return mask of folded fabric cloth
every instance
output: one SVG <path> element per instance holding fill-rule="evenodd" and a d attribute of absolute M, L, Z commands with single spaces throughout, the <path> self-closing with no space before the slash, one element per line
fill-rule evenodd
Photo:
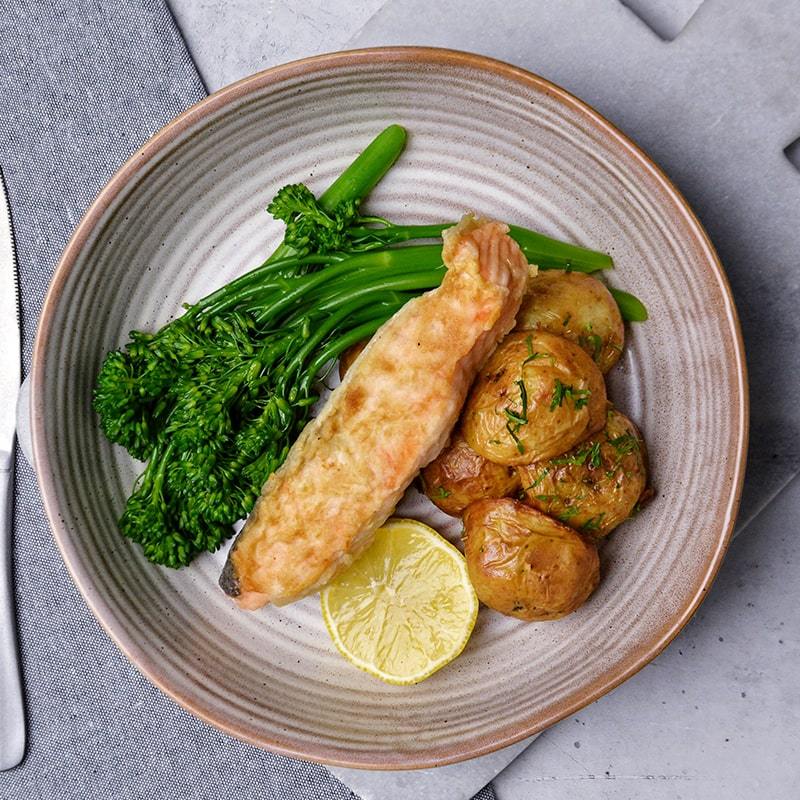
<path fill-rule="evenodd" d="M 321 767 L 280 757 L 233 740 L 183 711 L 139 675 L 99 627 L 70 580 L 48 529 L 32 468 L 20 458 L 17 471 L 15 527 L 15 574 L 20 638 L 29 723 L 27 756 L 19 768 L 0 774 L 0 798 L 139 798 L 260 797 L 345 799 L 355 796 Z M 40 307 L 57 260 L 80 216 L 115 169 L 159 128 L 206 93 L 167 6 L 160 0 L 114 3 L 85 0 L 18 0 L 3 4 L 0 25 L 0 160 L 8 186 L 20 266 L 24 362 L 27 371 Z"/>

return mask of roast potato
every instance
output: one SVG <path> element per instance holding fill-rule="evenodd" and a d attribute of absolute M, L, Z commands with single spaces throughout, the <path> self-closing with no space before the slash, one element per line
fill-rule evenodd
<path fill-rule="evenodd" d="M 548 332 L 516 332 L 506 337 L 480 372 L 467 400 L 462 418 L 463 434 L 470 447 L 485 458 L 498 464 L 520 465 L 559 455 L 605 425 L 606 390 L 602 373 L 589 356 L 575 343 Z"/>
<path fill-rule="evenodd" d="M 588 598 L 599 582 L 599 559 L 596 545 L 592 539 L 515 500 L 506 498 L 479 501 L 470 505 L 464 513 L 464 543 L 469 576 L 480 600 L 488 606 L 504 614 L 526 620 L 549 620 L 559 618 L 575 610 Z"/>
<path fill-rule="evenodd" d="M 597 537 L 604 537 L 628 517 L 647 491 L 647 474 L 644 442 L 636 426 L 624 414 L 609 408 L 605 428 L 561 456 L 518 468 L 525 500 L 531 506 L 558 519 L 573 528 Z"/>
<path fill-rule="evenodd" d="M 342 380 L 352 364 L 364 349 L 368 343 L 370 339 L 364 339 L 351 346 L 342 352 L 339 358 L 339 362 L 338 369 L 340 380 Z"/>
<path fill-rule="evenodd" d="M 520 488 L 520 480 L 514 468 L 493 463 L 488 461 L 469 447 L 461 433 L 457 431 L 449 444 L 434 461 L 422 470 L 421 477 L 425 494 L 443 511 L 454 516 L 459 516 L 470 503 L 480 499 L 504 497 L 515 493 Z"/>
<path fill-rule="evenodd" d="M 575 342 L 587 352 L 605 374 L 618 360 L 624 344 L 624 324 L 616 302 L 606 287 L 598 280 L 586 274 L 559 270 L 542 270 L 529 281 L 528 289 L 517 316 L 516 330 L 543 330 L 563 336 Z"/>

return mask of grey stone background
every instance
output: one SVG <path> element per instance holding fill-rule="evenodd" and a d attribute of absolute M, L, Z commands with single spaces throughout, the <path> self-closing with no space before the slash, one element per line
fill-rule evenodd
<path fill-rule="evenodd" d="M 752 451 L 743 515 L 748 531 L 734 545 L 710 596 L 697 616 L 666 652 L 619 689 L 543 735 L 493 782 L 499 800 L 610 798 L 750 798 L 759 794 L 777 800 L 796 798 L 800 789 L 800 698 L 797 545 L 800 479 L 788 484 L 800 464 L 798 429 L 798 255 L 800 251 L 800 174 L 783 151 L 800 133 L 800 5 L 793 1 L 695 0 L 484 0 L 480 3 L 449 0 L 306 0 L 170 0 L 171 7 L 210 91 L 247 74 L 290 59 L 349 47 L 383 44 L 432 44 L 482 52 L 532 69 L 582 96 L 638 140 L 666 169 L 699 212 L 728 268 L 743 320 L 753 383 L 754 417 Z"/>

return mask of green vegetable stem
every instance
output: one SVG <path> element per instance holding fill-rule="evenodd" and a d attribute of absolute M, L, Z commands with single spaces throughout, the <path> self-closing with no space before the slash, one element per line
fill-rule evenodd
<path fill-rule="evenodd" d="M 608 288 L 617 303 L 624 321 L 635 322 L 643 322 L 648 320 L 648 312 L 642 301 L 630 293 L 614 288 Z"/>

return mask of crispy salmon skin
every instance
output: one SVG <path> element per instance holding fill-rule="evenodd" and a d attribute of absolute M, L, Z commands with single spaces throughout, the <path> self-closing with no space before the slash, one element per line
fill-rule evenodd
<path fill-rule="evenodd" d="M 384 324 L 360 354 L 317 418 L 311 421 L 297 439 L 282 467 L 269 477 L 245 525 L 232 546 L 220 580 L 221 587 L 245 609 L 291 602 L 320 588 L 350 563 L 371 543 L 375 531 L 387 519 L 415 475 L 438 454 L 447 441 L 477 371 L 503 336 L 512 328 L 527 283 L 529 265 L 503 223 L 466 218 L 444 233 L 443 259 L 448 271 L 439 287 L 411 301 Z"/>

